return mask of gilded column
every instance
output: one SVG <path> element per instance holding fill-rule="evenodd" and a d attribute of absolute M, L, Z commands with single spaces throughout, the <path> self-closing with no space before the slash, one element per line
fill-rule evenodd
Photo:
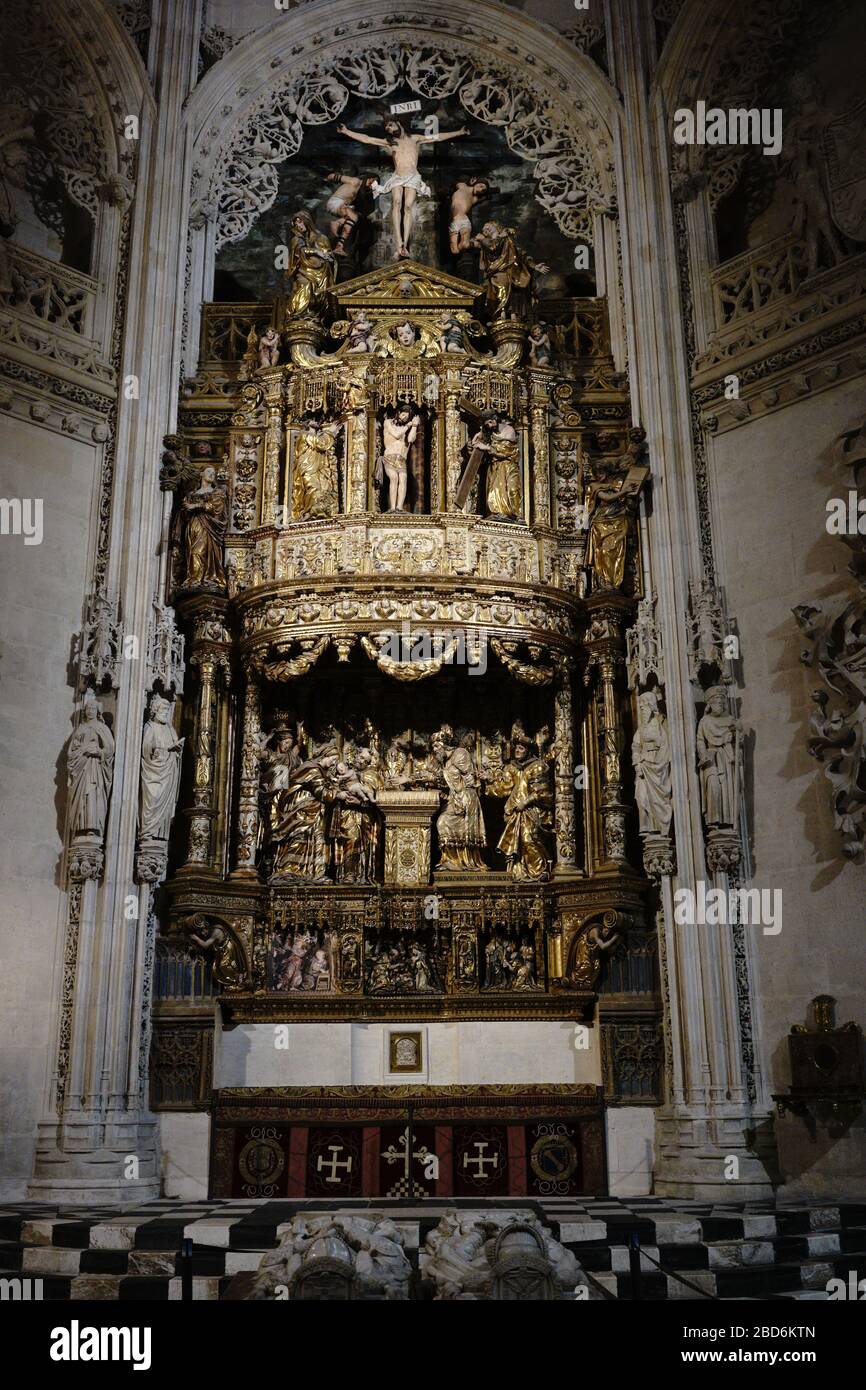
<path fill-rule="evenodd" d="M 550 454 L 547 383 L 533 376 L 531 390 L 530 413 L 533 466 L 533 521 L 536 526 L 550 526 Z"/>
<path fill-rule="evenodd" d="M 574 788 L 574 736 L 571 670 L 569 662 L 563 659 L 559 665 L 555 684 L 555 741 L 557 749 L 555 768 L 555 806 L 556 858 L 555 875 L 568 874 L 576 871 L 576 828 Z"/>
<path fill-rule="evenodd" d="M 461 424 L 459 406 L 461 390 L 460 384 L 449 373 L 445 388 L 445 424 L 446 504 L 447 510 L 452 512 L 460 510 L 456 503 L 456 494 L 460 480 L 462 464 L 461 447 Z"/>
<path fill-rule="evenodd" d="M 238 831 L 235 870 L 236 874 L 253 878 L 256 874 L 255 863 L 259 824 L 259 765 L 261 734 L 260 691 L 254 678 L 248 671 L 245 684 L 243 735 L 241 759 L 241 776 L 238 809 Z"/>
<path fill-rule="evenodd" d="M 216 663 L 212 655 L 201 657 L 193 655 L 190 663 L 198 666 L 200 683 L 195 721 L 194 747 L 193 807 L 190 812 L 189 840 L 186 867 L 209 865 L 211 842 L 211 824 L 213 817 L 213 775 L 214 731 L 216 707 L 215 689 Z"/>
<path fill-rule="evenodd" d="M 191 821 L 185 871 L 215 867 L 213 860 L 216 852 L 213 836 L 213 826 L 219 812 L 215 789 L 224 783 L 226 751 L 219 736 L 221 727 L 225 733 L 224 709 L 225 687 L 230 669 L 230 637 L 223 624 L 224 604 L 210 600 L 204 610 L 199 609 L 194 625 L 190 663 L 199 671 L 199 687 L 193 734 L 193 805 L 187 812 Z"/>
<path fill-rule="evenodd" d="M 343 389 L 343 407 L 347 420 L 347 453 L 348 457 L 346 511 L 353 514 L 364 513 L 367 509 L 368 447 L 368 424 L 366 390 L 361 379 L 350 379 Z"/>
<path fill-rule="evenodd" d="M 622 772 L 623 734 L 617 685 L 617 671 L 624 669 L 625 656 L 622 626 L 628 611 L 628 601 L 621 605 L 606 598 L 603 604 L 591 605 L 591 621 L 586 643 L 589 659 L 585 680 L 589 683 L 594 673 L 599 683 L 600 703 L 600 728 L 601 812 L 604 856 L 607 863 L 626 864 L 625 829 L 626 807 L 622 798 Z"/>
<path fill-rule="evenodd" d="M 262 525 L 270 525 L 274 523 L 279 502 L 280 459 L 283 440 L 283 378 L 279 376 L 268 381 L 265 388 L 266 424 L 264 452 L 261 521 Z"/>

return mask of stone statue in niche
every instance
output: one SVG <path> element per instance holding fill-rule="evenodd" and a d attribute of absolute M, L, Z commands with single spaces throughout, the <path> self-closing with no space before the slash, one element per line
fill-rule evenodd
<path fill-rule="evenodd" d="M 36 139 L 36 131 L 32 121 L 34 113 L 21 103 L 5 101 L 0 108 L 3 118 L 0 136 L 0 241 L 11 236 L 19 220 L 11 187 L 25 188 L 27 180 L 28 143 Z M 11 281 L 0 287 L 7 291 L 13 288 Z"/>
<path fill-rule="evenodd" d="M 632 742 L 632 758 L 635 775 L 635 795 L 639 816 L 639 829 L 641 834 L 667 835 L 670 829 L 672 814 L 671 749 L 665 717 L 659 707 L 658 694 L 654 689 L 638 695 L 638 726 Z"/>
<path fill-rule="evenodd" d="M 296 435 L 292 466 L 292 519 L 305 520 L 332 516 L 337 513 L 339 505 L 338 490 L 338 465 L 335 440 L 342 428 L 341 422 L 323 422 L 311 417 L 305 421 Z"/>
<path fill-rule="evenodd" d="M 227 584 L 223 558 L 224 541 L 228 525 L 228 510 L 225 490 L 216 484 L 216 470 L 211 464 L 202 468 L 200 485 L 184 495 L 173 519 L 171 537 L 172 548 L 177 556 L 176 587 L 180 589 L 208 588 L 223 590 Z"/>
<path fill-rule="evenodd" d="M 82 840 L 101 841 L 104 835 L 112 779 L 115 747 L 113 736 L 102 715 L 101 707 L 92 690 L 88 689 L 83 697 L 80 723 L 70 739 L 67 755 L 68 785 L 68 823 L 73 842 Z"/>
<path fill-rule="evenodd" d="M 382 427 L 383 435 L 383 450 L 381 459 L 377 461 L 375 480 L 379 485 L 387 476 L 388 486 L 388 512 L 405 512 L 409 475 L 410 452 L 418 437 L 420 417 L 409 404 L 400 406 L 394 413 L 385 416 Z"/>
<path fill-rule="evenodd" d="M 846 254 L 844 246 L 835 229 L 822 148 L 826 118 L 823 113 L 826 108 L 824 94 L 811 74 L 799 73 L 791 81 L 791 92 L 794 102 L 794 115 L 785 125 L 783 149 L 779 163 L 779 172 L 789 180 L 794 192 L 794 208 L 793 231 L 805 244 L 808 272 L 814 275 L 820 266 L 822 247 L 826 247 L 832 264 L 837 264 Z"/>
<path fill-rule="evenodd" d="M 477 970 L 477 949 L 474 935 L 464 933 L 459 936 L 457 943 L 456 976 L 463 985 L 472 985 L 476 982 Z"/>
<path fill-rule="evenodd" d="M 730 710 L 725 686 L 714 686 L 706 691 L 705 711 L 698 725 L 696 739 L 703 814 L 708 829 L 736 826 L 738 811 L 738 796 L 742 773 L 742 724 Z"/>
<path fill-rule="evenodd" d="M 336 278 L 336 263 L 328 238 L 317 230 L 308 211 L 295 213 L 291 221 L 291 236 L 289 240 L 286 274 L 290 281 L 287 303 L 287 315 L 292 318 L 307 316 L 318 313 L 327 308 L 329 297 Z"/>
<path fill-rule="evenodd" d="M 459 130 L 426 135 L 408 133 L 397 119 L 390 117 L 384 123 L 385 138 L 375 137 L 348 128 L 343 124 L 338 126 L 339 133 L 358 142 L 386 150 L 393 161 L 394 171 L 383 184 L 376 182 L 372 189 L 377 198 L 390 194 L 391 216 L 394 244 L 394 259 L 409 259 L 411 239 L 414 225 L 414 207 L 418 196 L 431 196 L 431 191 L 417 170 L 421 145 L 441 143 L 469 133 L 465 126 Z"/>
<path fill-rule="evenodd" d="M 275 846 L 274 877 L 296 878 L 328 883 L 331 873 L 341 882 L 372 882 L 377 857 L 378 825 L 373 823 L 376 815 L 375 798 L 378 776 L 371 750 L 357 750 L 357 768 L 342 760 L 333 744 L 328 744 L 290 775 L 285 789 L 277 791 L 271 801 L 269 842 Z"/>
<path fill-rule="evenodd" d="M 328 810 L 337 798 L 338 785 L 336 775 L 339 756 L 335 747 L 327 747 L 301 765 L 290 779 L 285 790 L 277 792 L 273 803 L 271 841 L 275 845 L 274 876 L 304 879 L 319 882 L 328 882 L 329 847 L 327 837 Z"/>
<path fill-rule="evenodd" d="M 522 497 L 518 437 L 511 420 L 504 416 L 499 416 L 487 442 L 478 447 L 486 448 L 490 456 L 486 482 L 486 505 L 488 517 L 495 520 L 514 520 L 519 517 L 522 505 Z"/>
<path fill-rule="evenodd" d="M 302 760 L 295 733 L 290 724 L 280 720 L 270 734 L 262 735 L 259 758 L 260 811 L 259 837 L 260 843 L 268 836 L 273 827 L 273 817 L 278 793 L 286 789 L 291 778 L 301 765 Z"/>
<path fill-rule="evenodd" d="M 139 843 L 168 840 L 177 797 L 181 771 L 181 761 L 184 739 L 177 736 L 171 723 L 173 702 L 156 693 L 150 699 L 148 720 L 144 726 L 141 755 L 139 809 Z"/>
<path fill-rule="evenodd" d="M 482 469 L 486 464 L 485 499 L 486 515 L 493 520 L 517 520 L 522 512 L 522 491 L 518 437 L 511 420 L 490 409 L 482 414 L 480 427 L 471 440 L 469 458 L 455 495 L 455 503 L 458 508 L 464 508 L 472 495 L 474 484 Z"/>
<path fill-rule="evenodd" d="M 463 252 L 469 250 L 472 237 L 472 227 L 470 215 L 477 204 L 498 190 L 491 189 L 489 179 L 476 175 L 471 175 L 464 179 L 458 179 L 452 186 L 450 193 L 450 204 L 451 218 L 449 226 L 449 242 L 452 255 L 456 257 Z"/>
<path fill-rule="evenodd" d="M 554 799 L 549 762 L 554 753 L 553 749 L 544 750 L 542 744 L 535 750 L 532 742 L 518 721 L 513 727 L 511 737 L 511 760 L 498 768 L 489 770 L 488 790 L 491 795 L 505 798 L 505 828 L 497 846 L 506 857 L 510 875 L 516 880 L 539 880 L 547 877 L 551 860 L 551 841 Z"/>

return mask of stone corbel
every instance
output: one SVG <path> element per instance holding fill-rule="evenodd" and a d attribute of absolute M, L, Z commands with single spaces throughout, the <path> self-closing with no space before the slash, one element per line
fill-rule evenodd
<path fill-rule="evenodd" d="M 112 208 L 118 208 L 123 215 L 129 208 L 135 196 L 135 182 L 129 177 L 119 173 L 112 175 L 98 187 L 98 194 L 102 201 Z"/>
<path fill-rule="evenodd" d="M 82 882 L 86 880 L 97 880 L 101 878 L 104 862 L 104 853 L 101 846 L 91 846 L 73 845 L 69 851 L 67 862 L 69 878 L 73 882 Z"/>

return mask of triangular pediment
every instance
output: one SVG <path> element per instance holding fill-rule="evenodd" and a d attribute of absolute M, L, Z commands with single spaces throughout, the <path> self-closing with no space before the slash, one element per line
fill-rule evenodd
<path fill-rule="evenodd" d="M 454 308 L 471 308 L 480 291 L 480 287 L 436 269 L 408 259 L 367 272 L 363 275 L 337 285 L 334 290 L 335 297 L 340 304 L 381 308 L 403 306 L 421 307 L 445 304 Z"/>

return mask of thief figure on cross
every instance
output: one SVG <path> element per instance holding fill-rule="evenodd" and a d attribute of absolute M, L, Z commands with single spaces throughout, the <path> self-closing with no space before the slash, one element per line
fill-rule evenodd
<path fill-rule="evenodd" d="M 394 259 L 407 259 L 410 255 L 409 247 L 414 223 L 414 206 L 418 195 L 431 197 L 431 189 L 423 180 L 418 170 L 418 159 L 421 145 L 445 142 L 469 133 L 467 126 L 454 131 L 431 134 L 414 134 L 407 132 L 399 121 L 389 117 L 384 124 L 385 138 L 375 137 L 362 132 L 351 130 L 342 124 L 338 126 L 339 133 L 359 142 L 387 150 L 393 160 L 394 172 L 384 184 L 376 183 L 372 190 L 377 197 L 387 194 L 391 195 L 391 216 L 395 246 Z"/>

